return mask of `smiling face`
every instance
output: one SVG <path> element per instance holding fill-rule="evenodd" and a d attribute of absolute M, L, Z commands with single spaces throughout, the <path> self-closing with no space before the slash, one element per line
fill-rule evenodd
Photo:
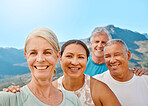
<path fill-rule="evenodd" d="M 111 75 L 115 76 L 121 74 L 119 75 L 126 73 L 127 73 L 128 69 L 128 60 L 130 60 L 130 56 L 131 56 L 130 52 L 126 50 L 125 49 L 122 45 L 123 44 L 117 43 L 109 45 L 106 47 L 105 46 L 104 55 L 105 62 L 107 66 L 107 67 L 110 71 Z"/>
<path fill-rule="evenodd" d="M 31 39 L 30 39 L 27 45 L 26 51 L 25 54 L 26 60 L 27 58 L 28 65 L 32 74 L 32 76 L 33 78 L 38 79 L 44 80 L 52 78 L 54 73 L 55 66 L 58 61 L 59 57 L 59 53 L 58 55 L 48 41 L 41 37 L 35 37 Z"/>
<path fill-rule="evenodd" d="M 92 57 L 95 58 L 104 58 L 104 51 L 103 50 L 105 45 L 109 39 L 107 35 L 103 33 L 99 33 L 98 35 L 94 35 L 93 38 L 92 43 L 91 41 L 90 45 L 92 49 Z"/>
<path fill-rule="evenodd" d="M 86 68 L 87 62 L 87 56 L 86 51 L 82 45 L 78 44 L 71 44 L 67 46 L 66 46 L 64 50 L 61 58 L 60 59 L 62 70 L 64 71 L 64 75 L 67 75 L 71 77 L 76 78 L 83 75 L 84 72 Z"/>

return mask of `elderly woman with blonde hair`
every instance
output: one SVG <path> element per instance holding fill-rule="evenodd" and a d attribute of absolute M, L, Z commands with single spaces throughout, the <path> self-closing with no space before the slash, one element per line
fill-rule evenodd
<path fill-rule="evenodd" d="M 15 94 L 9 92 L 5 92 L 1 91 L 0 94 L 0 106 L 34 106 L 45 106 L 52 105 L 57 106 L 55 105 L 64 106 L 81 106 L 81 104 L 79 100 L 76 95 L 70 92 L 62 90 L 59 90 L 52 85 L 52 80 L 54 75 L 55 67 L 56 63 L 57 63 L 60 56 L 58 40 L 55 34 L 50 30 L 46 28 L 40 28 L 33 30 L 28 36 L 25 43 L 24 53 L 28 63 L 28 65 L 32 75 L 32 80 L 26 85 L 21 88 L 20 91 Z"/>

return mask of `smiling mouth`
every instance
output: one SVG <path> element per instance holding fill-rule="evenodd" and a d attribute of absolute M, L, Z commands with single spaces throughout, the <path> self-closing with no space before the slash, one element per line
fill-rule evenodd
<path fill-rule="evenodd" d="M 103 52 L 103 50 L 96 49 L 96 51 L 101 52 Z"/>
<path fill-rule="evenodd" d="M 49 66 L 40 67 L 34 66 L 36 69 L 40 70 L 44 70 L 48 68 Z"/>
<path fill-rule="evenodd" d="M 72 72 L 76 72 L 79 71 L 80 68 L 74 68 L 68 67 Z"/>
<path fill-rule="evenodd" d="M 115 64 L 117 65 L 110 65 L 112 69 L 117 69 L 120 64 Z"/>

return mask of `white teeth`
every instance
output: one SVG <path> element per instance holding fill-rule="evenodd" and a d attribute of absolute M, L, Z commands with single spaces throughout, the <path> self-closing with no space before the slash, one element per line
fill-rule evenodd
<path fill-rule="evenodd" d="M 78 70 L 80 68 L 69 68 L 73 70 Z"/>
<path fill-rule="evenodd" d="M 117 66 L 112 66 L 112 68 L 117 68 Z"/>
<path fill-rule="evenodd" d="M 102 50 L 96 50 L 99 51 L 104 51 Z"/>
<path fill-rule="evenodd" d="M 47 68 L 47 66 L 45 67 L 36 67 L 37 69 L 42 70 Z"/>

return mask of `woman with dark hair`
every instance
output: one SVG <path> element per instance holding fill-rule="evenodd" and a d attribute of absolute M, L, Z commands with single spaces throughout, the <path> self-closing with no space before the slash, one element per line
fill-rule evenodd
<path fill-rule="evenodd" d="M 110 106 L 111 105 L 115 106 L 120 105 L 120 104 L 113 92 L 111 91 L 107 85 L 102 82 L 97 80 L 93 78 L 88 75 L 85 75 L 84 72 L 86 68 L 87 63 L 87 59 L 89 55 L 89 51 L 86 45 L 82 41 L 78 40 L 70 40 L 66 42 L 65 42 L 62 47 L 61 50 L 61 55 L 60 59 L 61 67 L 64 73 L 64 75 L 55 81 L 53 83 L 54 86 L 59 89 L 70 91 L 74 92 L 78 97 L 84 106 L 94 106 L 94 105 L 98 106 L 102 105 L 106 105 Z"/>

